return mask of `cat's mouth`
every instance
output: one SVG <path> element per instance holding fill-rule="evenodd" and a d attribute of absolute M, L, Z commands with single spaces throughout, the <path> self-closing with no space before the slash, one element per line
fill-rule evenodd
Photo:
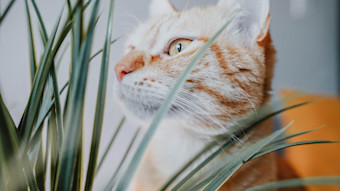
<path fill-rule="evenodd" d="M 137 117 L 143 119 L 150 119 L 156 112 L 159 109 L 160 105 L 155 103 L 138 101 L 138 100 L 130 98 L 127 96 L 121 95 L 120 98 L 124 105 L 128 110 L 130 112 Z"/>
<path fill-rule="evenodd" d="M 152 119 L 158 110 L 161 106 L 164 100 L 150 99 L 148 99 L 149 101 L 135 99 L 121 93 L 120 93 L 119 97 L 125 108 L 127 109 L 128 113 L 130 113 L 141 120 L 143 120 L 148 121 Z M 168 117 L 177 115 L 182 112 L 181 111 L 181 107 L 174 105 L 172 105 L 169 110 L 167 115 L 164 117 Z M 155 101 L 150 101 L 152 100 L 154 100 Z"/>

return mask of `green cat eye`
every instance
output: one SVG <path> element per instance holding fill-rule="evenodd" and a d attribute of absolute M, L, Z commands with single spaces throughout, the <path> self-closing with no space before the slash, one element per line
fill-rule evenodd
<path fill-rule="evenodd" d="M 170 55 L 168 56 L 172 56 L 176 55 L 182 51 L 187 47 L 189 46 L 192 41 L 193 40 L 185 39 L 178 39 L 174 41 L 170 44 L 168 54 Z"/>

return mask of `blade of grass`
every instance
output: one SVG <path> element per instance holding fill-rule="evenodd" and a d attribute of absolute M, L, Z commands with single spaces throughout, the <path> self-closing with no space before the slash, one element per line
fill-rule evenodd
<path fill-rule="evenodd" d="M 59 132 L 58 136 L 62 136 L 59 138 L 62 139 L 63 129 L 63 122 L 61 111 L 60 97 L 59 93 L 58 82 L 55 68 L 54 57 L 52 60 L 52 65 L 50 69 L 50 74 L 52 79 L 53 89 L 55 101 L 55 105 L 57 121 L 58 132 Z M 46 42 L 48 41 L 48 37 L 46 28 L 40 12 L 35 0 L 32 0 L 33 5 L 38 18 L 43 35 L 43 41 L 45 46 L 47 45 Z"/>
<path fill-rule="evenodd" d="M 16 165 L 23 166 L 21 169 L 23 169 L 25 175 L 26 181 L 28 183 L 20 185 L 20 182 L 17 180 L 19 179 L 14 179 L 16 184 L 19 186 L 27 187 L 28 185 L 28 189 L 33 191 L 37 191 L 39 190 L 35 175 L 34 174 L 32 170 L 33 168 L 30 163 L 28 157 L 25 155 L 20 162 L 14 164 Z M 27 190 L 25 189 L 17 189 L 20 190 Z"/>
<path fill-rule="evenodd" d="M 37 138 L 39 137 L 42 131 L 42 125 L 45 119 L 49 114 L 53 107 L 55 100 L 54 102 L 54 98 L 48 102 L 43 102 L 42 108 L 42 112 L 39 112 L 39 115 L 36 124 L 37 127 L 33 134 L 32 138 L 31 138 L 27 148 L 26 150 L 33 147 L 36 142 Z M 60 91 L 60 94 L 62 94 L 68 85 L 68 81 L 67 84 L 66 82 Z"/>
<path fill-rule="evenodd" d="M 250 127 L 245 129 L 240 129 L 239 125 L 235 125 L 234 127 L 231 127 L 231 129 L 236 129 L 236 131 L 241 131 L 241 133 L 239 132 L 235 133 L 238 134 L 245 134 L 247 133 L 255 127 L 272 117 L 273 117 L 288 110 L 294 109 L 298 107 L 300 107 L 307 104 L 313 103 L 315 101 L 307 101 L 292 105 L 276 111 L 274 112 L 269 113 L 269 114 L 265 112 L 266 109 L 267 111 L 270 106 L 269 106 L 261 108 L 256 112 L 252 115 L 245 117 L 245 119 L 240 121 L 239 123 L 242 124 L 247 124 L 245 125 Z M 224 140 L 226 136 L 227 135 L 223 134 L 219 136 L 216 136 L 216 140 L 221 141 L 219 140 Z M 259 116 L 261 118 L 258 120 Z M 255 123 L 253 122 L 254 120 L 255 122 Z M 263 111 L 264 109 L 264 113 Z"/>
<path fill-rule="evenodd" d="M 7 127 L 7 129 L 9 136 L 8 138 L 12 139 L 11 143 L 12 141 L 16 148 L 20 143 L 20 137 L 14 122 L 3 100 L 1 93 L 0 94 L 0 108 L 1 116 L 0 114 L 1 119 L 1 123 L 4 124 L 0 126 L 2 128 L 0 129 Z"/>
<path fill-rule="evenodd" d="M 22 167 L 20 162 L 20 158 L 18 156 L 19 151 L 20 141 L 15 125 L 11 116 L 2 98 L 0 93 L 0 150 L 2 155 L 1 160 L 1 171 L 2 177 L 8 177 L 4 181 L 8 190 L 25 189 L 26 184 L 24 175 L 22 172 Z"/>
<path fill-rule="evenodd" d="M 29 36 L 29 47 L 30 65 L 31 83 L 33 83 L 36 71 L 36 59 L 35 52 L 34 37 L 32 27 L 30 12 L 28 5 L 28 4 L 27 0 L 25 0 L 26 14 L 28 28 Z"/>
<path fill-rule="evenodd" d="M 271 144 L 273 144 L 274 146 L 274 144 L 282 142 L 295 137 L 310 133 L 318 130 L 324 127 L 326 125 L 322 125 L 324 126 L 321 126 L 317 128 L 305 131 L 304 131 L 297 133 L 280 137 L 272 142 Z"/>
<path fill-rule="evenodd" d="M 204 189 L 204 191 L 214 190 L 218 190 L 231 176 L 238 169 L 246 162 L 250 160 L 250 158 L 254 156 L 257 152 L 269 144 L 277 137 L 283 133 L 292 123 L 292 122 L 285 127 L 277 131 L 263 139 L 257 142 L 243 151 L 241 151 L 240 156 L 237 156 L 233 158 L 229 164 L 224 167 L 222 172 L 217 175 Z"/>
<path fill-rule="evenodd" d="M 76 159 L 75 168 L 73 176 L 73 181 L 71 190 L 82 190 L 81 187 L 83 176 L 83 151 L 84 153 L 83 146 L 83 122 L 81 122 L 79 127 L 80 131 L 78 134 L 79 138 L 76 154 Z M 80 120 L 83 121 L 83 119 Z"/>
<path fill-rule="evenodd" d="M 69 18 L 72 18 L 72 6 L 70 0 L 66 0 L 66 3 L 67 5 Z"/>
<path fill-rule="evenodd" d="M 19 129 L 20 133 L 23 138 L 23 148 L 26 146 L 30 136 L 33 128 L 33 124 L 37 116 L 39 110 L 40 102 L 43 92 L 45 84 L 46 83 L 50 67 L 52 62 L 48 60 L 52 47 L 58 27 L 60 22 L 61 17 L 61 13 L 50 37 L 42 59 L 42 61 L 39 67 L 34 81 L 33 86 L 30 97 L 23 116 L 22 120 L 19 125 Z"/>
<path fill-rule="evenodd" d="M 69 47 L 69 43 L 67 43 L 63 49 L 63 51 L 62 49 L 60 54 L 59 52 L 58 59 L 56 62 L 56 66 L 55 64 L 56 68 L 56 71 L 58 71 L 65 55 L 65 54 L 67 51 Z"/>
<path fill-rule="evenodd" d="M 104 49 L 102 49 L 100 50 L 95 53 L 90 57 L 89 61 L 91 61 L 97 56 L 101 53 L 102 53 Z M 110 45 L 114 44 L 118 39 L 119 41 L 119 38 L 115 39 L 110 42 Z"/>
<path fill-rule="evenodd" d="M 54 97 L 55 102 L 54 102 L 56 114 L 57 122 L 58 134 L 57 134 L 61 144 L 63 137 L 63 129 L 64 131 L 63 124 L 63 117 L 61 109 L 61 104 L 59 91 L 58 82 L 56 75 L 55 65 L 53 61 L 50 71 L 50 72 L 52 80 L 53 87 Z"/>
<path fill-rule="evenodd" d="M 237 135 L 238 138 L 242 138 L 245 134 L 249 133 L 255 127 L 268 119 L 285 111 L 299 107 L 309 103 L 311 102 L 302 102 L 304 103 L 299 103 L 270 113 L 266 112 L 269 110 L 270 104 L 267 104 L 260 109 L 259 112 L 254 113 L 250 116 L 248 116 L 245 118 L 249 121 L 245 122 L 251 124 L 251 125 L 245 129 L 240 127 L 232 127 L 232 129 L 242 129 L 243 131 Z M 217 156 L 221 153 L 227 148 L 228 148 L 229 144 L 233 144 L 235 142 L 232 140 L 228 140 L 221 148 L 223 149 L 217 149 L 215 153 L 214 153 L 201 163 L 193 170 L 180 181 L 173 189 L 175 190 L 179 189 L 182 185 L 194 175 Z M 191 160 L 180 169 L 176 174 L 172 176 L 162 188 L 161 190 L 166 190 L 177 178 L 181 174 L 194 162 L 199 158 L 205 153 L 216 145 L 216 144 L 215 140 L 209 144 Z M 218 136 L 216 139 L 221 140 L 225 138 L 225 136 Z M 260 117 L 260 119 L 257 119 L 258 114 Z M 250 118 L 251 120 L 250 122 L 249 120 Z"/>
<path fill-rule="evenodd" d="M 0 15 L 0 25 L 1 25 L 4 19 L 7 15 L 10 9 L 11 9 L 13 5 L 16 0 L 11 0 L 8 4 L 6 8 L 5 7 L 5 11 Z"/>
<path fill-rule="evenodd" d="M 57 124 L 59 129 L 58 132 L 60 132 L 59 137 L 60 135 L 60 139 L 62 139 L 63 125 L 62 121 L 63 121 L 62 117 L 61 112 L 60 100 L 58 92 L 58 87 L 55 69 L 55 66 L 54 61 L 53 63 L 53 67 L 51 67 L 51 75 L 53 83 L 54 90 L 55 102 L 57 114 L 58 123 Z M 55 46 L 55 47 L 52 52 L 52 62 L 54 58 L 64 40 L 71 28 L 73 24 L 72 14 L 70 14 L 69 17 L 64 25 L 63 30 L 60 35 Z M 38 7 L 35 2 L 35 0 L 32 0 L 36 13 L 38 17 L 41 28 L 42 34 L 42 38 L 45 45 L 47 40 L 47 35 L 45 26 Z M 81 2 L 79 1 L 78 0 L 77 5 L 81 6 Z M 82 10 L 85 11 L 86 8 Z M 69 0 L 68 3 L 70 3 Z"/>
<path fill-rule="evenodd" d="M 111 0 L 110 2 L 108 20 L 106 34 L 105 42 L 103 50 L 102 62 L 99 83 L 98 88 L 96 108 L 94 123 L 93 127 L 92 140 L 89 160 L 86 181 L 85 186 L 85 190 L 92 190 L 94 178 L 97 172 L 96 171 L 98 156 L 99 146 L 100 142 L 103 123 L 105 104 L 106 91 L 107 83 L 109 61 L 110 45 L 112 33 L 113 18 L 113 14 L 115 1 Z"/>
<path fill-rule="evenodd" d="M 107 155 L 109 152 L 113 144 L 125 121 L 125 117 L 123 117 L 118 126 L 118 127 L 111 138 L 109 143 L 105 149 L 105 151 L 97 167 L 97 170 L 95 171 L 99 172 L 105 159 L 106 159 Z"/>
<path fill-rule="evenodd" d="M 79 0 L 76 5 L 74 9 L 74 15 L 72 14 L 68 17 L 73 17 L 74 19 L 74 23 L 76 23 L 72 26 L 71 39 L 71 70 L 69 80 L 71 88 L 72 87 L 75 80 L 76 72 L 78 70 L 76 67 L 77 62 L 78 64 L 78 60 L 79 54 L 81 41 L 82 39 L 83 21 L 81 11 L 82 0 Z M 69 103 L 69 92 L 67 92 L 67 97 L 65 101 L 64 107 L 64 111 L 66 111 L 69 106 L 68 101 Z M 66 118 L 66 112 L 64 112 L 64 118 Z M 71 4 L 68 0 L 69 6 L 71 8 Z"/>
<path fill-rule="evenodd" d="M 246 191 L 260 191 L 273 190 L 283 188 L 289 188 L 302 186 L 309 185 L 328 186 L 333 185 L 340 185 L 340 177 L 336 176 L 332 177 L 333 176 L 328 177 L 326 176 L 324 177 L 312 177 L 306 178 L 292 179 L 274 182 L 257 186 L 250 188 L 246 189 Z"/>
<path fill-rule="evenodd" d="M 128 147 L 128 148 L 125 153 L 117 168 L 115 168 L 115 171 L 111 177 L 108 184 L 107 185 L 105 189 L 106 190 L 113 190 L 114 185 L 115 186 L 117 179 L 118 172 L 119 172 L 123 165 L 126 160 L 127 157 L 130 152 L 131 149 L 135 142 L 138 135 L 140 131 L 140 129 L 138 129 L 135 133 L 135 134 L 132 139 Z"/>
<path fill-rule="evenodd" d="M 1 172 L 6 172 L 4 176 L 8 176 L 7 183 L 8 187 L 6 188 L 9 190 L 26 190 L 28 186 L 32 190 L 38 190 L 37 183 L 30 164 L 26 155 L 22 156 L 24 157 L 19 156 L 19 150 L 21 142 L 19 134 L 11 116 L 6 106 L 3 101 L 1 94 L 0 95 L 0 153 L 3 154 L 0 158 L 3 161 L 0 161 L 2 165 Z"/>
<path fill-rule="evenodd" d="M 202 190 L 202 188 L 210 183 L 213 178 L 214 176 L 215 178 L 218 174 L 222 173 L 223 169 L 223 168 L 220 169 L 210 175 L 209 178 L 206 179 L 200 182 L 196 185 L 193 183 L 188 183 L 181 188 L 177 190 L 183 191 L 190 190 Z M 194 187 L 191 186 L 195 185 L 194 186 Z M 173 188 L 172 190 L 174 190 Z"/>
<path fill-rule="evenodd" d="M 88 0 L 83 7 L 85 9 L 91 4 L 92 0 Z"/>
<path fill-rule="evenodd" d="M 35 121 L 40 110 L 41 105 L 40 104 L 40 100 L 42 96 L 47 79 L 51 64 L 55 55 L 52 49 L 52 46 L 54 42 L 57 30 L 58 29 L 62 14 L 63 11 L 61 11 L 60 15 L 45 48 L 41 63 L 35 76 L 33 86 L 30 97 L 23 116 L 21 121 L 19 127 L 20 132 L 23 137 L 23 142 L 21 148 L 20 155 L 25 158 L 25 154 L 27 151 L 27 144 L 31 135 L 33 127 L 34 121 Z M 38 190 L 37 185 L 32 172 L 30 168 L 28 161 L 25 169 L 26 177 L 32 186 L 31 187 L 32 190 Z M 22 159 L 25 160 L 27 159 Z"/>
<path fill-rule="evenodd" d="M 201 169 L 205 166 L 215 158 L 222 152 L 233 144 L 233 141 L 228 141 L 228 142 L 218 149 L 206 159 L 201 163 L 193 170 L 189 172 L 189 174 L 182 179 L 172 190 L 177 190 L 185 183 L 194 175 Z M 178 171 L 178 173 L 176 173 L 176 176 L 172 177 L 173 178 L 164 185 L 161 190 L 164 191 L 165 191 L 167 187 L 169 187 L 172 182 L 186 169 L 194 162 L 198 159 L 195 156 L 194 160 L 190 161 L 190 165 L 186 166 L 184 170 Z"/>
<path fill-rule="evenodd" d="M 54 111 L 52 111 L 48 121 L 48 138 L 50 150 L 50 189 L 51 191 L 53 190 L 56 183 L 56 169 L 58 162 L 58 156 L 60 152 L 60 148 L 59 145 L 61 145 L 58 138 L 55 138 L 55 135 L 58 134 L 57 130 L 58 132 L 56 121 L 56 115 Z"/>
<path fill-rule="evenodd" d="M 40 136 L 37 141 L 37 144 L 28 151 L 26 152 L 28 156 L 30 164 L 30 166 L 26 166 L 26 168 L 32 168 L 32 172 L 34 173 L 35 177 L 34 177 L 37 184 L 37 189 L 40 190 L 45 190 L 45 174 L 46 170 L 45 166 L 46 164 L 44 160 L 43 149 L 43 135 L 40 135 Z M 28 179 L 30 179 L 33 177 L 29 177 L 28 175 Z"/>
<path fill-rule="evenodd" d="M 199 61 L 214 42 L 216 39 L 232 21 L 234 17 L 227 21 L 216 34 L 208 41 L 204 45 L 197 53 L 189 64 L 183 72 L 170 92 L 160 108 L 157 112 L 143 139 L 128 168 L 123 177 L 119 183 L 117 189 L 120 190 L 126 190 L 145 152 L 147 147 L 161 120 L 167 112 L 171 106 L 173 100 L 177 94 L 194 67 Z"/>
<path fill-rule="evenodd" d="M 39 147 L 37 160 L 34 166 L 35 176 L 36 174 L 36 180 L 39 190 L 40 191 L 45 191 L 45 171 L 46 173 L 45 165 L 45 161 L 44 157 L 43 150 L 42 136 L 41 135 L 40 147 Z"/>
<path fill-rule="evenodd" d="M 335 143 L 340 143 L 340 142 L 335 141 L 319 140 L 314 140 L 312 141 L 303 141 L 291 143 L 286 143 L 278 145 L 273 146 L 269 148 L 265 148 L 254 155 L 250 160 L 252 160 L 256 158 L 260 157 L 271 152 L 286 148 L 291 147 L 304 145 L 315 144 Z"/>
<path fill-rule="evenodd" d="M 3 166 L 2 167 L 1 169 L 0 167 L 0 189 L 3 190 L 8 190 L 8 175 L 7 171 L 8 171 L 6 163 L 5 154 L 3 151 L 2 147 L 3 147 L 1 140 L 0 142 L 0 161 Z"/>
<path fill-rule="evenodd" d="M 98 10 L 99 2 L 100 1 L 96 0 L 93 7 L 88 28 L 87 36 L 85 38 L 84 42 L 81 47 L 79 58 L 72 69 L 78 69 L 72 72 L 74 78 L 70 80 L 69 98 L 68 105 L 66 111 L 65 136 L 67 136 L 63 141 L 62 151 L 60 158 L 60 165 L 58 169 L 57 176 L 57 181 L 56 190 L 68 190 L 72 188 L 73 179 L 77 161 L 75 159 L 79 144 L 82 150 L 82 144 L 80 141 L 80 137 L 79 133 L 82 132 L 82 121 L 81 123 L 83 112 L 86 80 L 87 76 L 90 53 L 92 45 L 95 21 Z M 76 24 L 76 26 L 80 26 Z"/>
<path fill-rule="evenodd" d="M 31 0 L 32 3 L 35 10 L 36 15 L 37 13 L 38 20 L 40 24 L 41 29 L 42 31 L 44 44 L 48 43 L 47 42 L 48 37 L 47 33 L 42 17 L 38 7 L 35 1 L 36 0 Z"/>

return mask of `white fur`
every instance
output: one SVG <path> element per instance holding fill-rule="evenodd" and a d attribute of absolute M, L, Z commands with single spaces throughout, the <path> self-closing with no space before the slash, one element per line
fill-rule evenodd
<path fill-rule="evenodd" d="M 241 30 L 243 34 L 247 41 L 252 41 L 250 42 L 256 43 L 257 38 L 263 33 L 269 30 L 269 26 L 266 22 L 269 14 L 269 8 L 270 4 L 269 0 L 220 0 L 218 5 L 225 8 L 229 10 L 240 10 L 241 12 L 240 16 L 242 17 L 240 24 Z"/>
<path fill-rule="evenodd" d="M 176 12 L 175 8 L 174 7 L 170 2 L 169 0 L 152 0 L 151 4 L 150 5 L 149 12 L 150 10 L 150 16 L 153 17 L 159 16 L 162 15 L 171 13 Z"/>

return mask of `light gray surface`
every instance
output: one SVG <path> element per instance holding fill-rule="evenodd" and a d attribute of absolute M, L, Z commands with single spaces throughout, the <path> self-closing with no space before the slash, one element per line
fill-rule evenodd
<path fill-rule="evenodd" d="M 278 62 L 276 66 L 274 81 L 274 93 L 283 88 L 291 88 L 300 89 L 312 93 L 330 94 L 335 95 L 337 90 L 338 63 L 337 58 L 337 11 L 336 0 L 306 0 L 306 14 L 301 15 L 297 18 L 292 16 L 290 5 L 291 1 L 285 0 L 272 0 L 271 12 L 272 18 L 272 35 L 278 54 Z M 30 87 L 28 60 L 28 38 L 25 16 L 24 1 L 17 1 L 13 8 L 0 29 L 0 91 L 17 124 L 23 111 L 29 95 Z M 112 46 L 111 57 L 111 64 L 109 74 L 109 84 L 103 133 L 103 145 L 106 145 L 121 116 L 120 110 L 116 106 L 112 94 L 112 86 L 114 78 L 114 65 L 122 54 L 122 48 L 125 34 L 133 29 L 138 21 L 144 21 L 147 17 L 149 0 L 117 0 L 114 27 L 114 38 L 122 36 L 120 40 Z M 86 144 L 85 157 L 89 152 L 89 148 L 92 123 L 94 116 L 94 111 L 100 63 L 100 56 L 91 63 L 86 97 L 85 120 L 86 133 L 85 131 Z M 130 136 L 135 128 L 132 123 L 128 123 L 122 133 L 110 156 L 96 182 L 96 187 L 100 188 L 108 179 L 121 154 L 125 148 L 124 144 L 128 142 Z M 60 11 L 63 1 L 49 0 L 37 0 L 49 32 L 50 32 Z M 98 24 L 100 29 L 96 33 L 93 52 L 102 48 L 108 5 L 104 6 L 108 1 L 103 1 L 101 6 L 103 10 L 102 17 Z M 174 4 L 181 9 L 196 4 L 204 5 L 218 2 L 209 0 L 173 0 Z M 66 82 L 68 73 L 68 62 L 66 58 L 62 63 L 59 73 L 59 80 L 60 86 Z M 35 31 L 37 44 L 41 46 L 39 39 L 37 27 Z M 35 26 L 39 25 L 36 18 L 32 13 Z M 0 0 L 2 6 L 9 1 Z"/>
<path fill-rule="evenodd" d="M 288 14 L 289 6 L 289 1 L 274 0 L 271 8 L 272 18 L 272 35 L 278 54 L 278 61 L 276 67 L 274 82 L 275 91 L 285 88 L 290 88 L 301 89 L 308 92 L 316 93 L 337 94 L 338 67 L 339 63 L 338 58 L 338 51 L 337 47 L 338 39 L 338 31 L 337 4 L 336 0 L 327 0 L 323 1 L 313 0 L 307 0 L 306 14 L 304 17 L 295 19 Z"/>

